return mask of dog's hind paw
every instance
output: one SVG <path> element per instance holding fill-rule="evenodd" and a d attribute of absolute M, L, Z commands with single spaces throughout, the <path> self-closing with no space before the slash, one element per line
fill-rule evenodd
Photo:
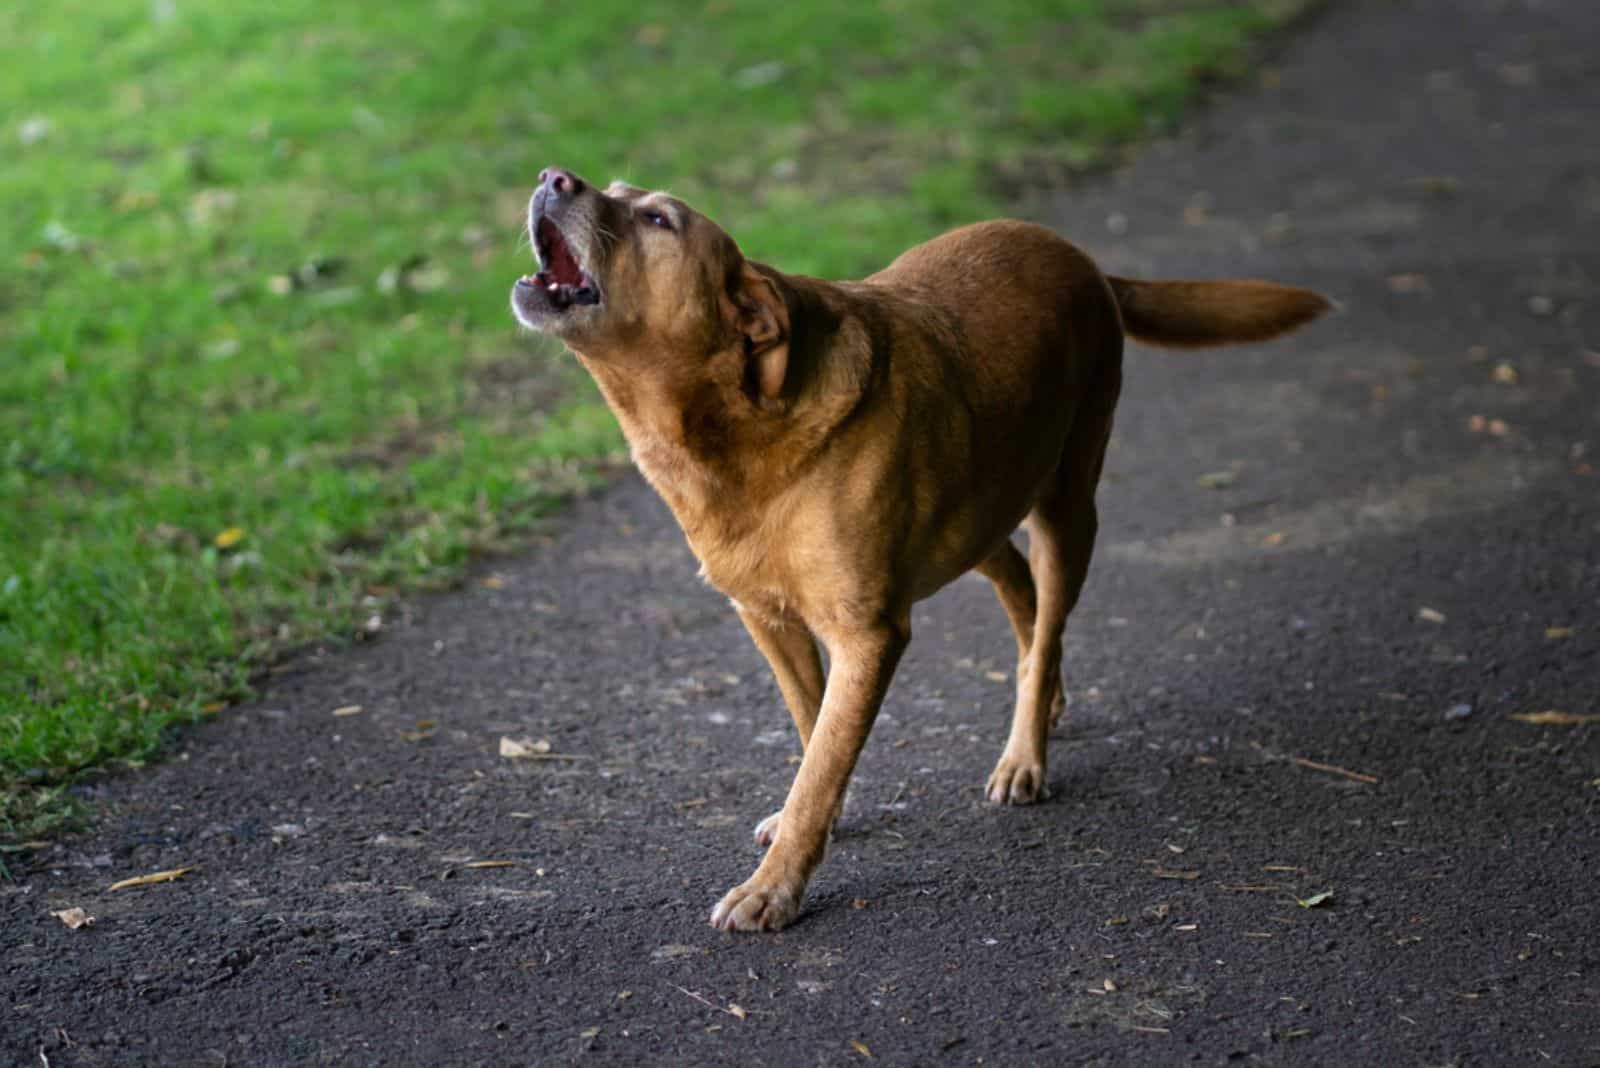
<path fill-rule="evenodd" d="M 776 839 L 779 832 L 782 814 L 781 809 L 758 822 L 753 831 L 753 837 L 756 844 L 763 848 L 770 847 Z"/>
<path fill-rule="evenodd" d="M 773 931 L 786 927 L 799 913 L 800 895 L 781 885 L 758 882 L 756 877 L 726 893 L 712 910 L 710 922 L 713 927 L 731 931 Z"/>
<path fill-rule="evenodd" d="M 754 838 L 757 845 L 767 850 L 778 838 L 778 831 L 784 821 L 784 811 L 778 809 L 755 826 L 755 830 L 750 832 L 750 838 Z M 845 804 L 841 803 L 834 815 L 834 820 L 827 828 L 827 835 L 831 840 L 838 829 L 838 812 L 845 812 Z"/>
<path fill-rule="evenodd" d="M 1042 762 L 1030 762 L 1003 755 L 987 782 L 986 798 L 990 803 L 1020 805 L 1031 804 L 1046 799 L 1049 795 L 1045 783 L 1045 768 Z"/>
<path fill-rule="evenodd" d="M 1063 686 L 1057 681 L 1054 692 L 1049 705 L 1049 727 L 1053 730 L 1058 727 L 1069 707 L 1070 700 Z"/>

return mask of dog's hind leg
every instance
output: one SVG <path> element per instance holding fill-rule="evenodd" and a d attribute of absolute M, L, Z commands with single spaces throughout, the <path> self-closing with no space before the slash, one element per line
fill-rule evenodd
<path fill-rule="evenodd" d="M 1038 506 L 1026 522 L 1029 535 L 1029 556 L 1036 597 L 1036 607 L 1030 643 L 1018 671 L 1016 704 L 1005 749 L 986 786 L 986 798 L 993 803 L 1028 804 L 1046 797 L 1046 743 L 1049 726 L 1049 679 L 1060 677 L 1060 640 L 1069 606 L 1067 589 L 1070 583 L 1067 566 L 1069 532 L 1056 523 L 1053 516 L 1041 515 Z"/>
<path fill-rule="evenodd" d="M 1031 644 L 1036 612 L 1036 596 L 1033 578 L 1026 559 L 1009 540 L 996 551 L 977 565 L 976 570 L 990 580 L 1013 628 L 1018 648 L 1019 668 L 1025 660 Z"/>
<path fill-rule="evenodd" d="M 1036 590 L 1027 560 L 1008 540 L 1001 548 L 976 566 L 976 570 L 990 580 L 1012 626 L 1017 644 L 1017 668 L 1019 685 L 1029 671 L 1029 653 L 1032 643 L 1037 607 Z M 1064 707 L 1064 699 L 1058 672 L 1045 682 L 1050 714 L 1050 725 L 1054 726 Z"/>
<path fill-rule="evenodd" d="M 1120 359 L 1114 358 L 1105 365 L 1076 418 L 1053 483 L 1043 492 L 1026 520 L 1035 607 L 1031 637 L 1018 678 L 1017 702 L 1007 743 L 986 787 L 986 798 L 994 803 L 1029 804 L 1046 797 L 1047 736 L 1065 696 L 1061 681 L 1061 641 L 1067 618 L 1077 601 L 1087 574 L 1098 525 L 1095 496 L 1120 384 Z M 1012 603 L 997 579 L 1002 601 L 1012 614 Z"/>
<path fill-rule="evenodd" d="M 769 663 L 799 735 L 803 752 L 810 743 L 823 696 L 825 681 L 818 647 L 812 632 L 800 621 L 773 622 L 740 606 L 739 615 L 755 643 Z M 781 810 L 762 819 L 755 827 L 753 835 L 758 845 L 768 847 L 777 836 L 782 814 Z"/>

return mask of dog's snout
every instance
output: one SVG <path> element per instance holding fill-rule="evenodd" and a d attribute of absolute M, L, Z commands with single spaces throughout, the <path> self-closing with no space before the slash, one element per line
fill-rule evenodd
<path fill-rule="evenodd" d="M 559 196 L 575 196 L 583 190 L 584 184 L 575 174 L 562 168 L 551 167 L 541 171 L 539 177 L 540 186 L 546 188 L 552 193 Z"/>

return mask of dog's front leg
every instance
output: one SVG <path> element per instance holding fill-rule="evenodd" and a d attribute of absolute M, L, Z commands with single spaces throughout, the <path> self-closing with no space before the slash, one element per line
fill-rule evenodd
<path fill-rule="evenodd" d="M 775 930 L 786 926 L 798 913 L 808 881 L 821 859 L 849 778 L 872 725 L 895 668 L 909 638 L 909 620 L 904 618 L 867 627 L 848 628 L 821 634 L 830 654 L 830 667 L 820 713 L 782 812 L 782 830 L 753 876 L 726 894 L 712 910 L 711 925 L 728 930 Z"/>

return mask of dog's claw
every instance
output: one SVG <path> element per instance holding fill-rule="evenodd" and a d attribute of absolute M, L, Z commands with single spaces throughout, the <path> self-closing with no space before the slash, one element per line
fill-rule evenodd
<path fill-rule="evenodd" d="M 710 922 L 714 928 L 731 931 L 775 931 L 787 926 L 799 912 L 799 896 L 781 886 L 760 884 L 753 878 L 728 892 L 711 911 Z"/>
<path fill-rule="evenodd" d="M 1026 805 L 1044 800 L 1049 796 L 1045 783 L 1045 768 L 1042 763 L 1021 761 L 1008 757 L 1003 757 L 988 780 L 985 799 L 994 804 Z"/>

